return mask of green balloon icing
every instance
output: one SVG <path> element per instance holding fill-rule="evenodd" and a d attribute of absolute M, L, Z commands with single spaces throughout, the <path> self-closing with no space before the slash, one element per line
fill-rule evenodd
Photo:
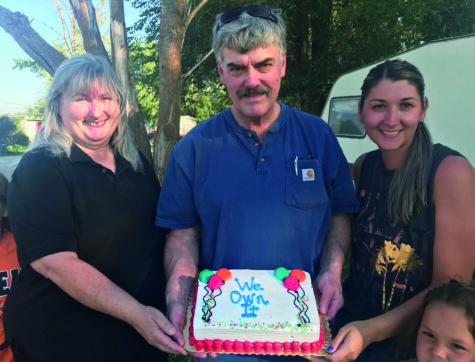
<path fill-rule="evenodd" d="M 284 279 L 288 276 L 289 276 L 290 272 L 285 268 L 283 267 L 278 267 L 274 272 L 275 277 L 280 280 L 282 281 Z"/>
<path fill-rule="evenodd" d="M 212 271 L 207 269 L 203 269 L 199 274 L 199 281 L 203 283 L 207 283 L 209 279 L 215 273 Z"/>

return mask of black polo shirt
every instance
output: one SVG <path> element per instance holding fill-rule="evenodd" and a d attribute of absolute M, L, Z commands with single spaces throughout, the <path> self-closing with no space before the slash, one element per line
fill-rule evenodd
<path fill-rule="evenodd" d="M 154 225 L 156 209 L 160 191 L 160 185 L 151 165 L 141 156 L 145 166 L 145 173 L 135 172 L 128 161 L 116 154 L 116 170 L 115 174 L 94 161 L 77 147 L 73 145 L 70 157 L 52 157 L 44 151 L 25 154 L 13 174 L 8 196 L 9 216 L 18 249 L 18 255 L 22 271 L 12 287 L 5 305 L 4 320 L 7 338 L 13 338 L 30 356 L 47 361 L 107 361 L 126 356 L 142 348 L 149 348 L 148 344 L 131 326 L 124 322 L 84 306 L 65 293 L 55 284 L 32 269 L 30 263 L 44 256 L 59 252 L 70 251 L 76 252 L 79 258 L 93 266 L 143 304 L 154 306 L 164 312 L 164 295 L 165 283 L 163 261 L 165 231 Z"/>

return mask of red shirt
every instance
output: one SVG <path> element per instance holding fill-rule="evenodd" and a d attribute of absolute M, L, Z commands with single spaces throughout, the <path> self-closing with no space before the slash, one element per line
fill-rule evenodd
<path fill-rule="evenodd" d="M 13 234 L 10 232 L 6 232 L 0 242 L 0 281 L 1 285 L 0 290 L 0 343 L 3 343 L 5 338 L 3 327 L 3 308 L 6 297 L 11 287 L 12 280 L 19 274 L 20 268 L 17 258 L 16 245 L 14 241 Z M 9 346 L 6 350 L 0 350 L 0 362 L 13 362 L 13 356 Z"/>

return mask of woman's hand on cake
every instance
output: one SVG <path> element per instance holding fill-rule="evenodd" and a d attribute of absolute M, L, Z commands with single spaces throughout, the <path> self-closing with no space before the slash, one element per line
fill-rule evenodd
<path fill-rule="evenodd" d="M 356 321 L 348 324 L 341 328 L 338 334 L 334 339 L 331 347 L 327 350 L 330 354 L 326 357 L 328 361 L 341 362 L 351 361 L 355 360 L 368 344 L 366 335 L 367 327 L 367 321 Z"/>
<path fill-rule="evenodd" d="M 186 355 L 186 351 L 182 346 L 175 342 L 178 331 L 160 311 L 152 307 L 144 306 L 140 315 L 135 320 L 133 324 L 134 328 L 141 334 L 148 343 L 167 353 Z"/>
<path fill-rule="evenodd" d="M 329 320 L 332 319 L 343 305 L 343 297 L 340 276 L 328 270 L 328 272 L 321 274 L 317 278 L 314 289 L 319 312 L 321 315 L 326 315 Z"/>
<path fill-rule="evenodd" d="M 177 301 L 175 302 L 169 302 L 167 306 L 167 314 L 169 319 L 171 323 L 174 327 L 176 331 L 172 337 L 180 346 L 184 346 L 185 343 L 183 333 L 183 329 L 185 328 L 186 320 L 187 305 Z M 187 351 L 187 353 L 195 358 L 202 358 L 211 357 L 215 358 L 217 355 L 216 353 L 194 352 Z"/>

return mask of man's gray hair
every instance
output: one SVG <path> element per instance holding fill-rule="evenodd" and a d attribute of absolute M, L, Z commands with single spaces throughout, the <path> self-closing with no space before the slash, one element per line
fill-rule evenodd
<path fill-rule="evenodd" d="M 286 29 L 284 21 L 279 14 L 273 13 L 278 21 L 276 22 L 258 17 L 254 17 L 244 12 L 239 18 L 218 28 L 219 21 L 221 14 L 217 16 L 215 25 L 213 29 L 214 36 L 212 45 L 215 56 L 218 62 L 222 63 L 222 55 L 224 47 L 243 54 L 257 47 L 266 47 L 273 44 L 279 48 L 281 59 L 286 49 Z"/>
<path fill-rule="evenodd" d="M 40 149 L 46 149 L 54 156 L 65 156 L 69 157 L 73 140 L 71 136 L 64 128 L 59 112 L 61 103 L 64 96 L 72 96 L 93 90 L 97 87 L 101 87 L 110 91 L 114 98 L 119 103 L 120 111 L 120 117 L 118 125 L 110 140 L 110 145 L 113 150 L 130 162 L 134 170 L 143 170 L 143 165 L 137 150 L 133 142 L 133 137 L 127 123 L 126 114 L 126 94 L 118 77 L 108 60 L 104 57 L 88 54 L 82 54 L 70 58 L 63 61 L 56 71 L 48 94 L 45 106 L 43 127 L 37 134 L 29 149 L 33 151 Z"/>

